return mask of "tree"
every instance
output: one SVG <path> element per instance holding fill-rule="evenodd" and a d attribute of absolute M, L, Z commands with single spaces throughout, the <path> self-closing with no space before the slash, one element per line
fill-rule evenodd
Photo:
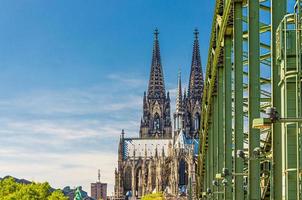
<path fill-rule="evenodd" d="M 163 193 L 155 193 L 153 194 L 148 194 L 142 197 L 142 200 L 164 200 L 165 199 Z"/>
<path fill-rule="evenodd" d="M 20 183 L 16 182 L 14 178 L 10 177 L 4 179 L 0 181 L 0 200 L 68 200 L 68 198 L 64 196 L 62 192 L 59 190 L 57 190 L 53 192 L 53 190 L 47 182 L 45 183 L 32 183 L 28 184 Z"/>
<path fill-rule="evenodd" d="M 3 197 L 7 196 L 11 194 L 20 189 L 21 186 L 17 183 L 16 183 L 12 177 L 11 177 L 4 179 L 0 181 L 0 198 Z"/>
<path fill-rule="evenodd" d="M 64 196 L 64 195 L 61 190 L 57 190 L 55 191 L 51 194 L 52 195 L 48 197 L 48 200 L 68 200 L 68 197 Z"/>

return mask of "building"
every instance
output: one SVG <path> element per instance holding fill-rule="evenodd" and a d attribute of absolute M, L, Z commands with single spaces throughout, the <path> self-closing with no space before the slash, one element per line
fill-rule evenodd
<path fill-rule="evenodd" d="M 91 183 L 91 197 L 95 199 L 96 200 L 101 200 L 99 199 L 106 200 L 107 198 L 107 183 L 95 182 L 97 183 Z"/>
<path fill-rule="evenodd" d="M 101 200 L 99 199 L 106 200 L 107 198 L 107 183 L 101 183 L 100 178 L 100 169 L 98 172 L 98 181 L 95 183 L 91 183 L 91 197 L 95 199 L 96 200 Z"/>
<path fill-rule="evenodd" d="M 164 191 L 172 196 L 194 194 L 195 186 L 196 182 L 195 178 L 197 166 L 197 157 L 199 141 L 198 139 L 199 135 L 200 117 L 203 86 L 203 78 L 199 48 L 198 30 L 194 32 L 195 37 L 194 39 L 193 52 L 188 90 L 182 90 L 181 83 L 181 74 L 178 75 L 178 88 L 176 100 L 176 110 L 173 116 L 173 131 L 172 126 L 170 100 L 169 92 L 166 92 L 165 87 L 163 71 L 161 60 L 158 33 L 155 29 L 153 50 L 150 76 L 147 93 L 144 91 L 143 102 L 143 113 L 140 125 L 139 138 L 127 138 L 123 129 L 120 139 L 118 150 L 118 167 L 115 171 L 115 197 L 120 199 L 126 196 L 138 197 L 139 198 L 145 194 L 155 191 Z"/>

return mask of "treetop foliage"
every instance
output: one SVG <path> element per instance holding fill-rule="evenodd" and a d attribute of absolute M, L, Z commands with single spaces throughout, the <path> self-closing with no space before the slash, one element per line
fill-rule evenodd
<path fill-rule="evenodd" d="M 68 198 L 64 196 L 64 195 L 61 190 L 57 190 L 53 191 L 53 190 L 47 182 L 43 183 L 33 183 L 35 182 L 28 184 L 20 183 L 16 182 L 14 178 L 13 177 L 10 177 L 0 180 L 0 200 L 68 200 Z"/>
<path fill-rule="evenodd" d="M 165 200 L 163 193 L 155 193 L 151 194 L 148 194 L 142 197 L 142 200 Z"/>

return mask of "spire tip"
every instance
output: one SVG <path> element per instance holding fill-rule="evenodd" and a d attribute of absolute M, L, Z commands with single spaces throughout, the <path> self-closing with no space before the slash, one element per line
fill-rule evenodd
<path fill-rule="evenodd" d="M 195 39 L 198 39 L 199 32 L 197 28 L 195 28 L 194 31 Z"/>
<path fill-rule="evenodd" d="M 159 33 L 158 28 L 155 28 L 154 33 L 156 41 L 157 39 L 158 41 L 158 37 Z"/>

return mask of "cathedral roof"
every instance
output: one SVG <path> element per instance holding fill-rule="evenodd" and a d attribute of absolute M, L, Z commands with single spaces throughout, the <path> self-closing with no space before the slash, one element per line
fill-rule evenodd
<path fill-rule="evenodd" d="M 133 157 L 135 150 L 135 156 L 138 157 L 142 157 L 147 156 L 147 158 L 153 157 L 155 156 L 156 148 L 159 153 L 163 152 L 161 151 L 163 150 L 165 155 L 168 155 L 168 151 L 169 143 L 172 143 L 172 139 L 152 139 L 132 138 L 126 138 L 125 137 L 123 146 L 124 148 L 124 153 L 123 158 L 125 159 L 128 157 Z"/>
<path fill-rule="evenodd" d="M 174 148 L 182 148 L 180 149 L 192 148 L 192 144 L 194 149 L 194 154 L 197 155 L 198 153 L 199 144 L 199 140 L 197 139 L 195 139 L 187 138 L 185 133 L 183 129 L 182 129 L 177 137 L 175 141 Z"/>
<path fill-rule="evenodd" d="M 185 148 L 186 143 L 186 139 L 185 134 L 183 130 L 184 129 L 182 129 L 179 134 L 175 142 L 175 147 L 180 148 Z"/>
<path fill-rule="evenodd" d="M 163 71 L 161 62 L 160 49 L 159 45 L 158 34 L 159 34 L 158 29 L 155 29 L 154 36 L 153 52 L 152 57 L 152 61 L 150 75 L 148 90 L 148 98 L 161 98 L 161 99 L 165 98 L 165 89 Z"/>

